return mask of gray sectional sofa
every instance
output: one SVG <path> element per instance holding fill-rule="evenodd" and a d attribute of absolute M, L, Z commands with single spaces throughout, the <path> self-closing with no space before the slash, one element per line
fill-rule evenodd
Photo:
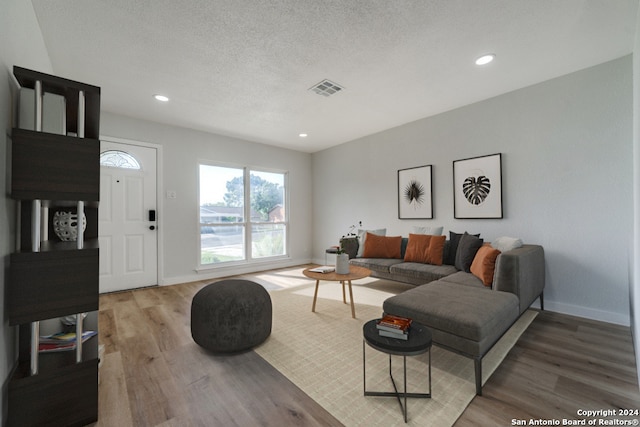
<path fill-rule="evenodd" d="M 434 344 L 473 359 L 475 364 L 476 393 L 481 396 L 482 386 L 482 359 L 493 346 L 538 297 L 543 310 L 543 292 L 545 284 L 545 270 L 544 251 L 542 246 L 527 244 L 518 248 L 500 253 L 496 259 L 492 286 L 485 286 L 479 278 L 469 272 L 461 271 L 449 264 L 434 265 L 412 262 L 404 262 L 403 258 L 352 258 L 349 263 L 368 268 L 372 271 L 372 276 L 404 282 L 418 286 L 388 299 L 383 304 L 383 312 L 410 318 L 430 328 L 432 332 Z M 446 240 L 444 260 L 450 258 L 446 253 L 451 250 L 451 242 Z M 406 248 L 406 239 L 403 238 L 402 257 Z"/>

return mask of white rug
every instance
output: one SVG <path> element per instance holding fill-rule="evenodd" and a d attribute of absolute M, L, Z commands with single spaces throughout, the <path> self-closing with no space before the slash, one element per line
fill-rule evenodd
<path fill-rule="evenodd" d="M 315 314 L 311 312 L 314 282 L 297 281 L 296 287 L 270 291 L 273 305 L 273 329 L 270 338 L 254 350 L 333 415 L 347 426 L 384 426 L 405 425 L 397 399 L 393 397 L 364 397 L 363 392 L 363 354 L 362 327 L 365 322 L 381 315 L 382 302 L 391 295 L 402 291 L 407 286 L 395 282 L 369 278 L 354 283 L 353 288 L 357 319 L 352 319 L 349 305 L 342 304 L 342 293 L 339 283 L 321 281 Z M 408 399 L 408 426 L 449 426 L 453 424 L 475 395 L 474 365 L 472 360 L 437 347 L 432 346 L 432 399 Z M 483 384 L 538 313 L 528 310 L 483 359 Z M 366 346 L 367 390 L 390 391 L 392 387 L 388 374 L 388 356 Z M 407 358 L 408 388 L 410 392 L 428 392 L 427 354 Z M 402 388 L 402 358 L 394 356 L 393 363 L 395 382 Z"/>

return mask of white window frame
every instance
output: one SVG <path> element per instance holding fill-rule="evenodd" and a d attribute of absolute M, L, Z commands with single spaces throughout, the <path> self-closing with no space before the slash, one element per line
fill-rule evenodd
<path fill-rule="evenodd" d="M 244 259 L 203 264 L 202 261 L 202 255 L 201 228 L 203 225 L 200 221 L 200 196 L 198 196 L 198 212 L 197 216 L 198 236 L 198 251 L 197 270 L 201 270 L 216 269 L 241 265 L 253 264 L 271 262 L 275 260 L 290 259 L 289 247 L 290 249 L 289 192 L 289 173 L 287 171 L 251 166 L 216 162 L 201 160 L 198 163 L 198 194 L 200 194 L 200 188 L 203 183 L 200 180 L 200 166 L 208 166 L 235 169 L 242 169 L 243 173 L 244 195 L 244 200 L 243 207 L 244 211 L 243 222 L 237 222 L 230 224 L 224 224 L 220 223 L 212 224 L 214 226 L 239 226 L 243 227 L 244 233 Z M 283 174 L 284 196 L 284 203 L 285 217 L 283 221 L 272 222 L 258 221 L 254 222 L 251 218 L 251 209 L 250 176 L 251 172 L 259 172 Z M 284 254 L 260 257 L 253 257 L 252 250 L 252 232 L 254 225 L 260 225 L 265 224 L 271 225 L 280 224 L 284 225 Z"/>

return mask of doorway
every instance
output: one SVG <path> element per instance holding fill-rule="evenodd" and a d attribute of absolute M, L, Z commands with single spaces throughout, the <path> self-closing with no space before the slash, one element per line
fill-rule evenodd
<path fill-rule="evenodd" d="M 157 193 L 157 148 L 105 140 L 101 140 L 99 225 L 100 267 L 99 288 L 101 293 L 158 285 Z"/>

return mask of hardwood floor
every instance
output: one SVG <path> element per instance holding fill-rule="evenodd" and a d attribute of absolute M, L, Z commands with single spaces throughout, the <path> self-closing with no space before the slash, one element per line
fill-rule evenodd
<path fill-rule="evenodd" d="M 99 401 L 99 420 L 96 426 L 304 426 L 341 426 L 337 420 L 253 351 L 230 355 L 215 355 L 204 350 L 192 341 L 190 330 L 190 309 L 192 297 L 207 281 L 164 287 L 157 287 L 100 296 L 100 342 L 105 345 L 105 359 L 100 370 Z"/>
<path fill-rule="evenodd" d="M 596 419 L 578 416 L 578 410 L 619 409 L 640 410 L 640 394 L 637 379 L 633 346 L 629 328 L 545 311 L 539 314 L 483 388 L 483 396 L 476 396 L 456 423 L 455 427 L 477 426 L 512 425 L 511 419 L 521 420 L 540 419 L 551 420 Z M 640 419 L 640 415 L 631 418 Z M 617 417 L 605 417 L 609 420 Z"/>
<path fill-rule="evenodd" d="M 105 357 L 100 371 L 99 402 L 99 426 L 339 426 L 343 425 L 253 351 L 232 355 L 214 355 L 195 345 L 190 334 L 190 304 L 193 296 L 207 281 L 104 295 L 100 297 L 100 342 L 105 345 Z M 629 328 L 548 312 L 541 312 L 484 387 L 483 396 L 475 398 L 456 423 L 458 427 L 512 425 L 511 419 L 574 419 L 579 408 L 588 410 L 614 408 L 640 409 L 640 395 Z"/>

